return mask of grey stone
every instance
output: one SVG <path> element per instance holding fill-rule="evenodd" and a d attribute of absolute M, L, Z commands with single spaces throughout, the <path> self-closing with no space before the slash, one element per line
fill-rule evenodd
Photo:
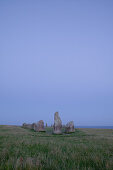
<path fill-rule="evenodd" d="M 75 131 L 74 127 L 74 123 L 75 122 L 71 121 L 67 123 L 65 128 L 65 132 L 68 133 L 76 132 Z"/>
<path fill-rule="evenodd" d="M 35 123 L 32 124 L 32 129 L 35 131 L 37 131 L 37 124 Z"/>
<path fill-rule="evenodd" d="M 32 129 L 32 124 L 29 124 L 23 123 L 23 127 L 25 128 Z"/>
<path fill-rule="evenodd" d="M 56 134 L 61 134 L 62 132 L 61 133 L 62 126 L 62 122 L 59 116 L 59 113 L 57 112 L 55 112 L 54 117 L 54 129 L 53 133 Z"/>
<path fill-rule="evenodd" d="M 45 131 L 44 124 L 43 120 L 40 120 L 37 124 L 36 131 L 42 132 L 40 131 Z"/>
<path fill-rule="evenodd" d="M 25 127 L 26 125 L 26 123 L 24 123 L 23 122 L 22 127 Z"/>

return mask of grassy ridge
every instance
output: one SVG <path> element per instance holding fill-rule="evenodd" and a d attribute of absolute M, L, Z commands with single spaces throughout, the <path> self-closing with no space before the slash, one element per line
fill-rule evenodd
<path fill-rule="evenodd" d="M 0 170 L 8 170 L 12 169 L 25 170 L 38 170 L 42 169 L 51 170 L 74 170 L 78 169 L 85 170 L 113 170 L 113 130 L 107 129 L 108 130 L 100 129 L 76 129 L 75 133 L 68 135 L 62 134 L 64 135 L 52 135 L 52 129 L 47 127 L 47 133 L 38 133 L 31 130 L 15 126 L 0 126 Z"/>

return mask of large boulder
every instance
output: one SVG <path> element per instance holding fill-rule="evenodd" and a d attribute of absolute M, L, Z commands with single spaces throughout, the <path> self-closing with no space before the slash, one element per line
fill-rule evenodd
<path fill-rule="evenodd" d="M 32 129 L 32 124 L 29 124 L 23 123 L 23 127 L 25 128 Z"/>
<path fill-rule="evenodd" d="M 55 112 L 54 117 L 54 129 L 53 133 L 56 134 L 61 134 L 62 132 L 61 133 L 62 126 L 62 122 L 59 116 L 59 113 L 57 112 Z"/>
<path fill-rule="evenodd" d="M 45 121 L 41 120 L 37 123 L 36 131 L 42 132 L 45 131 L 44 126 L 44 122 Z"/>
<path fill-rule="evenodd" d="M 74 127 L 74 123 L 75 122 L 71 121 L 67 123 L 65 128 L 65 132 L 68 133 L 76 132 L 75 131 Z"/>

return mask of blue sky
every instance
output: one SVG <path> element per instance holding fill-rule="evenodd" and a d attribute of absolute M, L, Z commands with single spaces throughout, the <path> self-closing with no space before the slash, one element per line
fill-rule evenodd
<path fill-rule="evenodd" d="M 113 0 L 99 0 L 55 0 L 57 1 L 49 0 L 21 0 L 17 1 L 13 0 L 1 0 L 0 3 L 0 124 L 21 124 L 24 122 L 32 123 L 42 119 L 49 124 L 53 123 L 54 113 L 55 111 L 59 111 L 60 116 L 64 124 L 69 121 L 74 120 L 75 125 L 113 125 Z"/>

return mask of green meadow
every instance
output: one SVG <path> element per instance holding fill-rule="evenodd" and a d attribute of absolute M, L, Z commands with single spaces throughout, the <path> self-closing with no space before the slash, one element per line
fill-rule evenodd
<path fill-rule="evenodd" d="M 9 126 L 1 125 L 0 128 L 0 170 L 57 170 L 109 170 L 113 170 L 113 130 L 107 129 L 76 129 L 74 133 L 70 134 L 54 135 L 52 133 L 52 128 L 46 128 L 46 132 L 37 132 L 17 126 Z"/>

